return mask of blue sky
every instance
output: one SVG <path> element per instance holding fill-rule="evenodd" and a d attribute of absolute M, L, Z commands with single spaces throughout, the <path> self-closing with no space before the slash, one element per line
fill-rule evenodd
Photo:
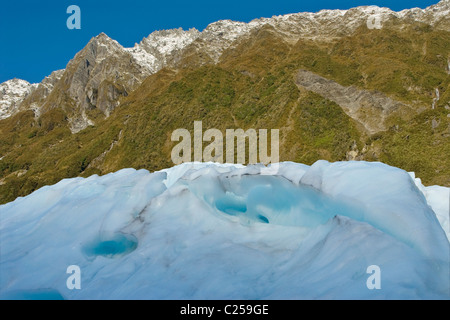
<path fill-rule="evenodd" d="M 19 0 L 3 2 L 0 9 L 0 83 L 14 77 L 24 79 L 30 82 L 39 82 L 53 71 L 64 68 L 70 59 L 85 46 L 89 39 L 103 32 L 126 47 L 131 47 L 155 30 L 183 27 L 187 29 L 194 27 L 202 31 L 209 23 L 223 19 L 228 19 L 247 22 L 257 18 L 305 11 L 316 12 L 322 9 L 345 9 L 362 5 L 377 5 L 381 7 L 388 7 L 396 11 L 414 7 L 424 8 L 438 2 L 438 0 L 351 0 L 341 1 L 319 0 L 306 1 L 300 0 L 277 0 L 273 1 L 255 0 L 166 1 L 122 0 L 58 0 L 52 1 Z M 81 30 L 69 30 L 65 25 L 69 16 L 66 12 L 68 5 L 78 5 L 81 10 Z"/>

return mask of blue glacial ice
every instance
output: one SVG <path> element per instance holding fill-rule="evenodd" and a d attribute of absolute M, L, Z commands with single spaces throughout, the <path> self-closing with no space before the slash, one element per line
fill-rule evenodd
<path fill-rule="evenodd" d="M 289 162 L 281 163 L 275 172 L 259 165 L 248 166 L 207 163 L 187 163 L 154 173 L 143 170 L 126 169 L 100 177 L 65 179 L 54 185 L 41 188 L 28 196 L 0 206 L 0 299 L 450 299 L 449 188 L 437 186 L 426 187 L 411 173 L 380 163 L 319 161 L 310 166 Z M 66 284 L 67 266 L 78 265 L 81 272 L 81 289 L 69 289 Z M 378 265 L 381 271 L 381 289 L 369 290 L 366 284 L 368 278 L 367 267 Z"/>

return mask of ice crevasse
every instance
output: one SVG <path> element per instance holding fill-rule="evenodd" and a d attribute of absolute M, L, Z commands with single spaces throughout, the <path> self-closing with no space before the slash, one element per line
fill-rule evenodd
<path fill-rule="evenodd" d="M 0 206 L 0 299 L 450 299 L 449 188 L 436 186 L 424 187 L 414 174 L 382 163 L 318 161 L 311 166 L 288 162 L 272 166 L 271 170 L 261 165 L 248 166 L 210 163 L 187 163 L 168 169 L 151 173 L 145 170 L 126 169 L 99 177 L 65 179 L 54 185 L 44 187 L 27 196 Z M 373 265 L 379 266 L 381 289 L 369 289 L 367 268 Z M 69 289 L 67 267 L 77 265 L 81 273 L 79 289 Z"/>

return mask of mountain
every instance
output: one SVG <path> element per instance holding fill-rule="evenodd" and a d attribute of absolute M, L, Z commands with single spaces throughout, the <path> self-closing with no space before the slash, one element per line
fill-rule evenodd
<path fill-rule="evenodd" d="M 251 32 L 265 27 L 270 26 L 287 41 L 295 42 L 301 39 L 309 38 L 324 41 L 352 34 L 363 25 L 376 29 L 385 26 L 403 25 L 405 23 L 424 23 L 440 30 L 449 30 L 450 26 L 447 18 L 450 11 L 449 0 L 445 0 L 424 10 L 418 8 L 394 12 L 387 8 L 380 8 L 376 6 L 367 6 L 344 10 L 323 10 L 317 13 L 301 13 L 257 19 L 247 23 L 225 20 L 212 23 L 202 33 L 194 28 L 187 31 L 179 29 L 155 31 L 132 48 L 124 48 L 103 33 L 91 40 L 88 44 L 67 66 L 67 77 L 76 79 L 64 79 L 65 83 L 72 81 L 69 95 L 81 109 L 87 109 L 89 105 L 96 106 L 95 93 L 103 81 L 118 81 L 125 89 L 132 90 L 148 76 L 166 67 L 178 66 L 183 56 L 198 52 L 202 53 L 201 62 L 217 63 L 223 52 L 234 44 L 251 36 Z M 114 109 L 118 97 L 126 93 L 109 88 L 109 98 L 101 97 L 100 108 L 108 115 L 107 109 Z M 4 117 L 12 115 L 18 110 L 14 110 L 6 112 Z M 42 81 L 47 83 L 49 78 L 56 78 L 52 75 Z M 22 96 L 15 103 L 19 103 L 26 97 Z M 0 106 L 6 106 L 8 102 L 2 102 Z M 38 96 L 46 98 L 49 93 Z M 129 59 L 129 65 L 124 62 Z M 61 80 L 61 75 L 55 79 Z M 116 63 L 120 61 L 126 64 Z"/>
<path fill-rule="evenodd" d="M 213 23 L 203 31 L 178 29 L 155 31 L 132 48 L 125 48 L 103 33 L 95 37 L 69 62 L 64 70 L 55 71 L 39 84 L 29 84 L 16 79 L 1 84 L 0 119 L 0 202 L 6 202 L 27 194 L 44 185 L 55 183 L 64 178 L 106 173 L 129 167 L 156 170 L 172 166 L 169 153 L 174 144 L 169 137 L 176 128 L 192 129 L 194 121 L 202 120 L 205 128 L 218 128 L 224 132 L 228 128 L 280 128 L 280 158 L 284 161 L 294 161 L 311 164 L 320 159 L 332 161 L 347 160 L 381 161 L 417 173 L 426 184 L 450 185 L 449 141 L 450 87 L 450 2 L 445 0 L 426 9 L 412 9 L 395 12 L 387 8 L 368 6 L 344 10 L 324 10 L 317 13 L 300 13 L 257 19 L 247 23 L 226 20 Z"/>

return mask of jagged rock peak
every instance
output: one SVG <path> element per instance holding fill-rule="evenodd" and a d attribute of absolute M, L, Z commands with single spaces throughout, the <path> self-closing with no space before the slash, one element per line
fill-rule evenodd
<path fill-rule="evenodd" d="M 129 48 L 125 49 L 131 54 L 138 64 L 142 66 L 149 74 L 155 73 L 162 68 L 167 65 L 171 58 L 175 55 L 180 52 L 199 37 L 201 33 L 197 29 L 193 28 L 186 31 L 179 27 L 178 29 L 162 30 L 152 32 L 148 37 L 144 38 L 139 44 L 135 44 L 134 48 Z"/>
<path fill-rule="evenodd" d="M 32 84 L 27 81 L 20 79 L 15 78 L 4 82 L 0 84 L 0 120 L 7 118 L 13 114 L 18 111 L 21 102 L 38 84 Z"/>

